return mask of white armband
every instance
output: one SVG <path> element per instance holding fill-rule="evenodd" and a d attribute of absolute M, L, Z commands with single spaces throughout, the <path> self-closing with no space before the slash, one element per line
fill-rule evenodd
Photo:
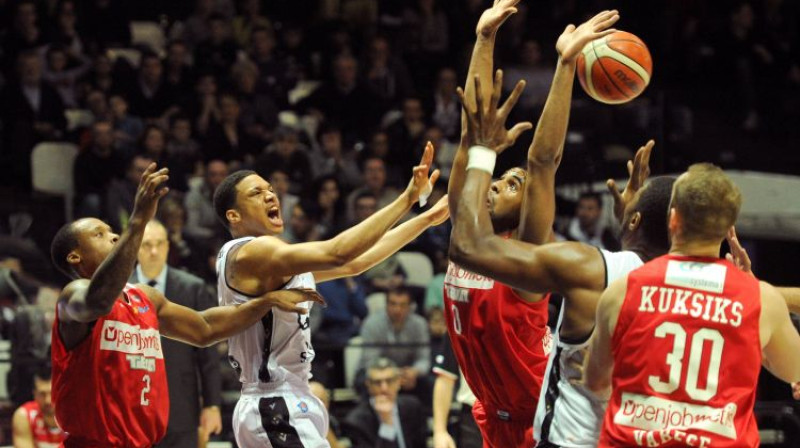
<path fill-rule="evenodd" d="M 497 156 L 496 152 L 484 146 L 471 146 L 468 151 L 468 163 L 466 169 L 468 170 L 473 169 L 477 169 L 493 174 Z"/>

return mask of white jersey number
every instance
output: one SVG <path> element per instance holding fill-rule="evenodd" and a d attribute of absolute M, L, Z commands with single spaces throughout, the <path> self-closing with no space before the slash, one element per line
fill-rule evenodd
<path fill-rule="evenodd" d="M 151 382 L 149 374 L 145 374 L 142 379 L 145 384 L 142 390 L 140 404 L 143 406 L 149 406 L 149 399 L 145 395 L 150 392 L 151 386 Z"/>
<path fill-rule="evenodd" d="M 708 401 L 717 394 L 719 375 L 724 339 L 720 332 L 716 329 L 702 328 L 693 335 L 691 343 L 684 390 L 692 399 L 700 401 Z M 649 385 L 656 392 L 667 394 L 674 392 L 679 386 L 682 373 L 686 341 L 686 332 L 681 325 L 673 322 L 664 322 L 655 329 L 655 337 L 664 338 L 668 335 L 673 335 L 673 348 L 666 358 L 666 362 L 669 367 L 668 380 L 664 381 L 658 376 L 653 375 L 648 378 Z M 698 388 L 698 376 L 702 360 L 710 356 L 705 388 Z M 710 355 L 704 353 L 705 342 L 711 342 Z"/>
<path fill-rule="evenodd" d="M 455 330 L 457 334 L 461 334 L 462 330 L 460 317 L 459 312 L 457 306 L 454 304 L 450 306 L 453 314 L 453 322 L 454 330 Z"/>

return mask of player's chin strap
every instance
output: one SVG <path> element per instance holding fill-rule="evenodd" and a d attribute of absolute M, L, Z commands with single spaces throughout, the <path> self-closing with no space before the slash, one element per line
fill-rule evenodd
<path fill-rule="evenodd" d="M 497 153 L 491 149 L 484 146 L 476 145 L 469 148 L 468 153 L 468 163 L 466 168 L 467 170 L 476 169 L 484 171 L 492 175 L 494 171 L 497 155 Z"/>

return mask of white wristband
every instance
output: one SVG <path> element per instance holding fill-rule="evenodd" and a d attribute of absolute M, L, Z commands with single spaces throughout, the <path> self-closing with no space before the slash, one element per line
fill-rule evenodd
<path fill-rule="evenodd" d="M 486 147 L 477 145 L 469 148 L 468 153 L 468 159 L 467 170 L 473 169 L 477 169 L 493 174 L 497 156 L 496 152 Z"/>
<path fill-rule="evenodd" d="M 419 197 L 419 205 L 422 207 L 426 206 L 428 200 L 432 193 L 432 185 L 429 178 L 425 187 L 422 191 Z"/>

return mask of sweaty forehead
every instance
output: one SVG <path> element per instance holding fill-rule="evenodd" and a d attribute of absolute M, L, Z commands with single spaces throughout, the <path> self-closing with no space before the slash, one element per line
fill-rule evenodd
<path fill-rule="evenodd" d="M 111 230 L 110 226 L 104 222 L 96 218 L 85 218 L 77 221 L 73 223 L 72 227 L 77 236 L 81 236 L 100 230 L 104 230 L 108 231 Z"/>
<path fill-rule="evenodd" d="M 520 168 L 511 168 L 504 173 L 501 178 L 506 179 L 513 177 L 517 179 L 520 183 L 524 183 L 528 173 Z"/>
<path fill-rule="evenodd" d="M 257 188 L 269 188 L 270 186 L 269 182 L 268 182 L 260 176 L 256 174 L 253 174 L 243 179 L 236 187 L 239 192 L 247 192 Z"/>

